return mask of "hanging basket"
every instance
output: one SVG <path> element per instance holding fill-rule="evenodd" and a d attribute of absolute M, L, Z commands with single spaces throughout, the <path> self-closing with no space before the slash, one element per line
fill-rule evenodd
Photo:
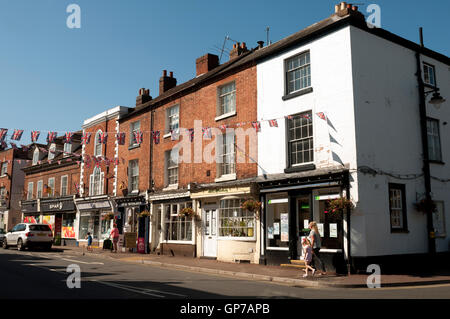
<path fill-rule="evenodd" d="M 113 212 L 110 212 L 108 213 L 105 215 L 104 215 L 102 219 L 107 221 L 115 219 L 113 218 L 115 217 Z"/>
<path fill-rule="evenodd" d="M 432 200 L 423 199 L 416 203 L 414 203 L 414 205 L 415 209 L 420 212 L 424 213 L 433 212 L 436 210 L 436 203 Z"/>
<path fill-rule="evenodd" d="M 147 210 L 142 211 L 139 215 L 139 217 L 148 217 L 150 216 L 150 212 Z"/>
<path fill-rule="evenodd" d="M 182 209 L 181 209 L 178 215 L 181 217 L 184 217 L 191 218 L 195 216 L 195 214 L 194 210 L 190 207 L 186 207 Z"/>
<path fill-rule="evenodd" d="M 324 211 L 324 213 L 329 214 L 336 213 L 340 213 L 347 209 L 351 210 L 355 207 L 352 201 L 349 199 L 342 197 L 340 197 L 335 199 L 329 200 L 327 202 L 327 210 Z"/>

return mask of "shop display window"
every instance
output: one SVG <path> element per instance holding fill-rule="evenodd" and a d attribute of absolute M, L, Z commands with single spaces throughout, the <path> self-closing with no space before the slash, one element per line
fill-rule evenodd
<path fill-rule="evenodd" d="M 192 207 L 192 202 L 187 202 L 183 203 L 170 204 L 164 205 L 163 211 L 164 211 L 165 240 L 176 241 L 192 241 L 193 231 L 193 219 L 189 217 L 181 217 L 177 214 L 181 211 L 180 210 L 186 207 Z"/>
<path fill-rule="evenodd" d="M 239 198 L 234 198 L 232 199 L 224 199 L 220 201 L 219 216 L 219 236 L 226 237 L 249 237 L 253 238 L 255 235 L 255 213 L 247 211 L 242 209 L 241 206 L 244 200 Z"/>

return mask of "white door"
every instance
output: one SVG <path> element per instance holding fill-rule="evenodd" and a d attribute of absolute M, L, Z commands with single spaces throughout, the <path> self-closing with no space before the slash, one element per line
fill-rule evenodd
<path fill-rule="evenodd" d="M 205 208 L 203 212 L 203 255 L 206 257 L 217 257 L 217 210 L 215 209 Z"/>

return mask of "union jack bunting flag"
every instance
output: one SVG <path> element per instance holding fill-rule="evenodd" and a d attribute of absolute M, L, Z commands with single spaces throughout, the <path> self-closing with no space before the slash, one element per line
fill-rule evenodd
<path fill-rule="evenodd" d="M 50 143 L 54 142 L 54 141 L 57 136 L 57 132 L 48 132 L 47 138 L 47 142 Z"/>
<path fill-rule="evenodd" d="M 326 116 L 323 112 L 320 112 L 316 113 L 317 116 L 323 120 L 327 121 L 326 120 Z"/>
<path fill-rule="evenodd" d="M 40 135 L 40 131 L 32 131 L 31 134 L 31 140 L 33 143 L 37 142 L 38 139 Z"/>
<path fill-rule="evenodd" d="M 66 132 L 64 138 L 64 142 L 68 144 L 71 144 L 72 143 L 73 135 L 75 133 L 70 132 Z"/>
<path fill-rule="evenodd" d="M 120 133 L 116 133 L 116 139 L 119 145 L 124 145 L 125 143 L 125 138 L 126 134 L 123 132 L 118 132 Z"/>
<path fill-rule="evenodd" d="M 75 182 L 74 185 L 75 185 L 76 193 L 79 194 L 80 188 L 80 184 L 79 184 Z"/>
<path fill-rule="evenodd" d="M 254 122 L 252 122 L 252 126 L 258 133 L 260 130 L 260 122 L 258 121 Z"/>
<path fill-rule="evenodd" d="M 1 144 L 1 148 L 6 149 L 7 147 L 7 145 L 5 141 L 1 141 L 0 146 Z"/>
<path fill-rule="evenodd" d="M 190 129 L 188 129 L 188 133 L 190 142 L 193 142 L 194 138 L 194 129 L 192 128 Z"/>
<path fill-rule="evenodd" d="M 7 134 L 8 129 L 6 129 L 2 128 L 1 130 L 0 128 L 0 141 L 3 142 Z"/>
<path fill-rule="evenodd" d="M 203 136 L 204 139 L 211 139 L 212 137 L 212 135 L 211 128 L 209 127 L 205 128 L 202 128 Z"/>
<path fill-rule="evenodd" d="M 10 143 L 11 147 L 16 150 L 18 149 L 17 145 L 15 143 L 11 142 Z"/>
<path fill-rule="evenodd" d="M 39 147 L 39 150 L 44 153 L 48 153 L 48 150 L 42 147 Z"/>
<path fill-rule="evenodd" d="M 278 127 L 278 124 L 276 119 L 271 119 L 273 120 L 269 120 L 269 126 L 272 127 Z"/>
<path fill-rule="evenodd" d="M 155 144 L 159 144 L 160 140 L 160 131 L 152 131 L 152 137 Z"/>
<path fill-rule="evenodd" d="M 15 129 L 11 137 L 12 140 L 20 140 L 22 136 L 23 132 L 23 130 Z"/>
<path fill-rule="evenodd" d="M 221 126 L 220 124 L 220 129 L 222 130 L 226 130 L 227 129 L 227 125 L 226 124 L 222 124 Z"/>
<path fill-rule="evenodd" d="M 119 164 L 119 158 L 114 158 L 114 165 L 118 166 Z"/>
<path fill-rule="evenodd" d="M 51 164 L 52 164 L 53 160 L 48 160 L 48 163 Z"/>
<path fill-rule="evenodd" d="M 235 127 L 240 127 L 244 124 L 243 123 L 239 123 L 241 122 L 234 124 L 237 126 Z"/>
<path fill-rule="evenodd" d="M 134 138 L 134 142 L 137 144 L 141 144 L 143 140 L 143 133 L 140 131 L 133 131 Z"/>
<path fill-rule="evenodd" d="M 303 114 L 305 115 L 301 115 L 301 117 L 307 119 L 307 120 L 311 120 L 311 118 L 309 114 Z"/>
<path fill-rule="evenodd" d="M 108 133 L 106 132 L 102 132 L 104 133 L 100 133 L 98 136 L 98 140 L 99 138 L 98 142 L 102 144 L 106 144 L 107 142 Z"/>
<path fill-rule="evenodd" d="M 89 144 L 90 143 L 91 133 L 84 133 L 82 137 L 82 144 L 85 145 Z"/>

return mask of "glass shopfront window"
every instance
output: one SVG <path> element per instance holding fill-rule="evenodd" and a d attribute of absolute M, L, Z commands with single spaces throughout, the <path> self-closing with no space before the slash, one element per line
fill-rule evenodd
<path fill-rule="evenodd" d="M 189 217 L 181 217 L 178 215 L 181 210 L 186 207 L 192 207 L 192 202 L 185 202 L 181 203 L 178 203 L 163 205 L 165 233 L 164 231 L 164 240 L 175 241 L 192 241 L 193 235 L 193 219 Z"/>
<path fill-rule="evenodd" d="M 244 200 L 240 198 L 232 198 L 228 199 L 223 199 L 220 201 L 219 216 L 219 236 L 224 237 L 253 238 L 255 235 L 255 213 L 247 211 L 242 209 L 241 206 Z"/>
<path fill-rule="evenodd" d="M 76 237 L 74 223 L 76 216 L 73 212 L 72 214 L 63 214 L 62 229 L 62 238 L 71 239 L 77 238 Z"/>
<path fill-rule="evenodd" d="M 267 222 L 266 243 L 268 249 L 274 248 L 278 249 L 282 248 L 287 250 L 289 245 L 288 237 L 287 235 L 287 239 L 284 233 L 282 239 L 281 232 L 281 221 L 283 216 L 283 223 L 286 219 L 285 216 L 289 211 L 288 195 L 284 193 L 276 196 L 268 197 L 266 205 L 266 224 Z"/>
<path fill-rule="evenodd" d="M 79 239 L 82 240 L 86 239 L 86 236 L 88 232 L 90 233 L 94 240 L 98 240 L 99 222 L 99 215 L 97 214 L 88 214 L 90 215 L 85 215 L 80 217 Z"/>
<path fill-rule="evenodd" d="M 102 218 L 100 228 L 101 235 L 100 233 L 100 238 L 104 240 L 110 237 L 110 233 L 112 229 L 113 220 L 106 220 Z M 103 214 L 103 216 L 107 214 Z"/>

